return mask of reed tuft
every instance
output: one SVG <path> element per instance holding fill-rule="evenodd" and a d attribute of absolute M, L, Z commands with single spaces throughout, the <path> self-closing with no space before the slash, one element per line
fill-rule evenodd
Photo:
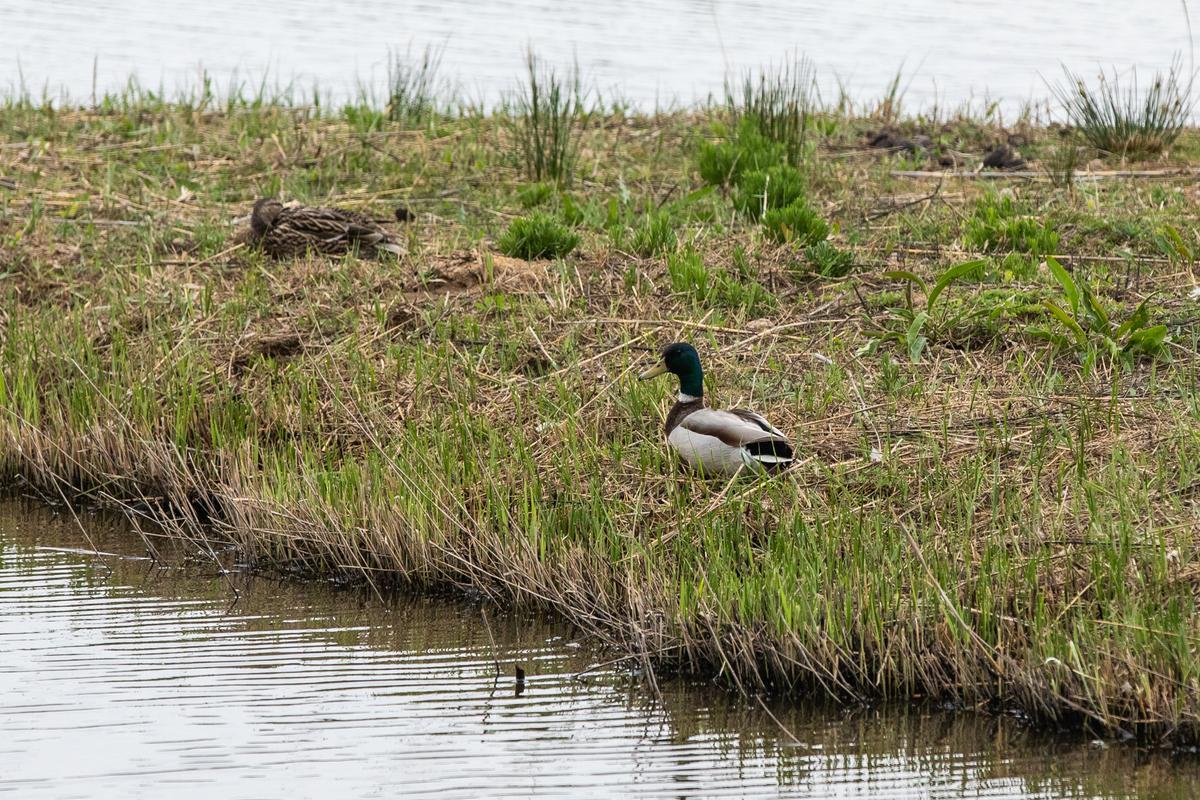
<path fill-rule="evenodd" d="M 1073 125 L 1091 146 L 1106 153 L 1124 158 L 1136 158 L 1158 155 L 1175 142 L 1186 125 L 1194 106 L 1192 93 L 1193 77 L 1184 74 L 1179 58 L 1165 72 L 1156 72 L 1147 85 L 1140 86 L 1136 69 L 1124 77 L 1114 69 L 1111 73 L 1100 72 L 1096 83 L 1089 85 L 1083 78 L 1064 67 L 1064 82 L 1051 87 Z"/>
<path fill-rule="evenodd" d="M 551 181 L 564 186 L 571 183 L 578 155 L 578 128 L 583 109 L 579 71 L 576 66 L 563 73 L 542 64 L 530 50 L 526 57 L 526 84 L 511 100 L 511 132 L 516 141 L 520 163 L 527 177 L 534 181 Z"/>

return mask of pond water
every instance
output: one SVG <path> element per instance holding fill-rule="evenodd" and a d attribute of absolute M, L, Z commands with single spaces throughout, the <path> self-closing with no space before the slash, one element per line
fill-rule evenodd
<path fill-rule="evenodd" d="M 0 793 L 22 798 L 501 797 L 918 797 L 1059 798 L 1190 797 L 1200 791 L 1200 767 L 1194 762 L 1119 746 L 1050 739 L 1002 719 L 928 711 L 842 710 L 790 703 L 753 704 L 695 682 L 667 681 L 660 696 L 560 624 L 526 615 L 498 615 L 485 622 L 480 606 L 432 599 L 381 598 L 354 590 L 239 575 L 224 579 L 201 555 L 151 562 L 138 539 L 118 525 L 84 514 L 79 528 L 72 516 L 8 501 L 0 507 Z M 527 673 L 522 687 L 514 677 L 517 664 Z"/>
<path fill-rule="evenodd" d="M 380 85 L 390 49 L 415 53 L 430 45 L 444 48 L 443 73 L 471 97 L 492 103 L 517 80 L 526 46 L 560 65 L 575 60 L 601 90 L 613 91 L 644 108 L 696 101 L 720 89 L 725 74 L 800 52 L 817 64 L 828 93 L 839 79 L 858 99 L 878 98 L 895 72 L 903 67 L 909 107 L 925 110 L 935 103 L 951 108 L 987 96 L 1004 99 L 1011 114 L 1020 102 L 1048 96 L 1042 77 L 1059 78 L 1061 62 L 1093 73 L 1097 65 L 1151 70 L 1166 67 L 1174 53 L 1189 53 L 1189 32 L 1182 0 L 1055 0 L 958 0 L 827 2 L 816 0 L 770 3 L 759 0 L 618 0 L 611 2 L 525 0 L 491 4 L 464 0 L 393 2 L 389 0 L 293 0 L 285 5 L 216 0 L 200 3 L 165 0 L 6 0 L 0 4 L 0 27 L 7 43 L 0 55 L 0 88 L 69 93 L 78 100 L 121 85 L 134 74 L 146 85 L 172 91 L 197 84 L 200 67 L 207 69 L 223 90 L 235 74 L 254 85 L 266 74 L 270 85 L 290 83 L 305 91 L 316 85 L 345 98 L 358 84 Z"/>

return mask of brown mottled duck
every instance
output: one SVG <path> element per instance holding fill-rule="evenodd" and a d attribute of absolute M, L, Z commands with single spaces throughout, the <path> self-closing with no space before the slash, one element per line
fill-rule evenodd
<path fill-rule="evenodd" d="M 393 236 L 368 217 L 360 213 L 338 208 L 284 204 L 273 198 L 262 198 L 255 202 L 250 220 L 249 243 L 260 246 L 268 256 L 284 259 L 296 257 L 311 252 L 329 255 L 339 255 L 355 251 L 363 257 L 376 256 L 380 250 L 400 255 L 402 251 Z"/>

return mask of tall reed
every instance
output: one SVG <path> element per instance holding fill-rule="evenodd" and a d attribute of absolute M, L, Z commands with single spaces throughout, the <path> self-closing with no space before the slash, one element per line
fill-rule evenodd
<path fill-rule="evenodd" d="M 812 62 L 800 56 L 777 67 L 762 68 L 755 72 L 746 72 L 737 85 L 726 84 L 726 103 L 736 124 L 745 119 L 752 120 L 760 133 L 769 140 L 783 145 L 788 162 L 797 166 L 804 160 L 811 119 L 815 104 L 815 76 Z"/>
<path fill-rule="evenodd" d="M 408 125 L 421 122 L 433 114 L 437 108 L 438 75 L 443 53 L 442 49 L 426 46 L 418 60 L 412 62 L 407 53 L 402 57 L 396 50 L 389 53 L 387 71 L 388 76 L 386 113 L 388 120 Z"/>
<path fill-rule="evenodd" d="M 1089 86 L 1082 77 L 1063 66 L 1065 82 L 1050 86 L 1072 123 L 1091 146 L 1124 159 L 1156 155 L 1175 142 L 1189 119 L 1194 106 L 1192 91 L 1194 75 L 1185 75 L 1178 56 L 1165 72 L 1156 72 L 1146 89 L 1140 88 L 1136 68 L 1123 78 L 1114 68 L 1110 73 L 1100 72 L 1097 83 Z"/>
<path fill-rule="evenodd" d="M 551 66 L 543 66 L 531 49 L 526 55 L 527 83 L 515 94 L 510 111 L 510 129 L 517 142 L 519 160 L 527 176 L 536 181 L 549 180 L 565 186 L 571 182 L 578 155 L 579 121 L 583 111 L 578 66 L 573 66 L 563 74 Z"/>

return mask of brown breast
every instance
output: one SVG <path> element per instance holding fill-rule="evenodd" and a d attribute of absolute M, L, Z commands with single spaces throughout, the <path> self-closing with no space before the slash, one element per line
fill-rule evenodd
<path fill-rule="evenodd" d="M 702 398 L 686 401 L 678 401 L 673 405 L 668 414 L 665 427 L 665 433 L 669 437 L 671 433 L 687 415 L 703 408 L 704 402 Z"/>

